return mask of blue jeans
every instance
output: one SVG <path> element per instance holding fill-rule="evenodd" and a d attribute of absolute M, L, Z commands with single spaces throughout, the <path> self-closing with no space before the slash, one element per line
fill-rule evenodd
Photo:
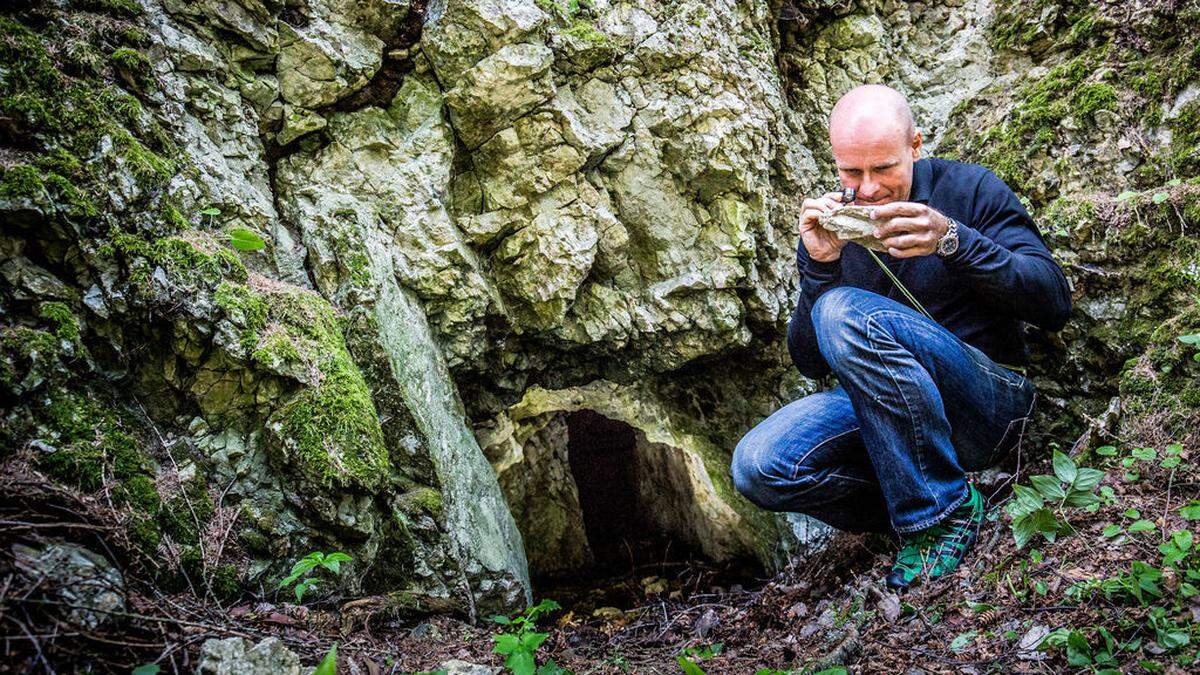
<path fill-rule="evenodd" d="M 754 427 L 737 445 L 731 466 L 736 488 L 751 501 L 768 510 L 805 513 L 841 530 L 915 532 L 936 524 L 968 498 L 965 474 L 995 464 L 1016 445 L 1032 412 L 1035 395 L 1033 384 L 1020 374 L 993 363 L 985 354 L 909 307 L 875 293 L 852 287 L 837 287 L 819 296 L 811 312 L 819 349 L 839 382 L 838 387 L 791 402 Z"/>

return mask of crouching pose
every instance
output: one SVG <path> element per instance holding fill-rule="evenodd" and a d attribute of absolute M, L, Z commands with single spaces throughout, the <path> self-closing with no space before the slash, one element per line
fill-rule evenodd
<path fill-rule="evenodd" d="M 1021 322 L 1053 331 L 1065 325 L 1071 304 L 1068 283 L 1019 200 L 1003 181 L 981 166 L 933 158 L 920 159 L 921 139 L 904 96 L 888 87 L 870 84 L 850 91 L 833 107 L 828 134 L 843 187 L 856 189 L 855 204 L 873 207 L 874 236 L 887 252 L 876 257 L 863 246 L 843 241 L 819 222 L 819 216 L 842 205 L 839 192 L 804 201 L 797 258 L 802 290 L 788 329 L 788 351 L 798 370 L 812 379 L 833 373 L 838 386 L 790 403 L 757 425 L 737 444 L 731 470 L 738 490 L 762 508 L 808 514 L 838 529 L 861 532 L 895 530 L 903 543 L 886 581 L 891 588 L 905 588 L 920 577 L 934 578 L 953 572 L 973 545 L 984 514 L 984 500 L 964 474 L 997 463 L 1018 441 L 1035 403 L 1034 385 L 1018 371 L 1027 360 Z"/>

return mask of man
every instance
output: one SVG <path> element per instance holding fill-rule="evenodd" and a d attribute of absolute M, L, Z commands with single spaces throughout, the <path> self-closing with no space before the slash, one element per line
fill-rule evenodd
<path fill-rule="evenodd" d="M 984 515 L 984 501 L 964 473 L 991 466 L 1015 446 L 1033 409 L 1033 383 L 1005 365 L 1027 362 L 1020 323 L 1024 321 L 1053 332 L 1065 325 L 1071 305 L 1068 284 L 1025 209 L 1005 183 L 981 166 L 938 159 L 921 159 L 921 140 L 905 97 L 886 86 L 867 84 L 842 96 L 831 113 L 828 135 L 843 187 L 857 189 L 856 204 L 874 207 L 874 219 L 887 221 L 873 233 L 888 247 L 877 263 L 866 248 L 842 241 L 819 224 L 818 216 L 841 205 L 838 192 L 803 201 L 797 261 L 801 280 L 801 297 L 789 324 L 788 349 L 794 364 L 807 377 L 836 376 L 837 387 L 791 402 L 755 427 L 738 443 L 731 468 L 737 489 L 762 508 L 809 514 L 840 530 L 898 532 L 903 545 L 887 578 L 888 587 L 902 590 L 920 577 L 936 578 L 954 571 L 973 544 Z M 885 265 L 918 301 L 915 309 L 880 265 Z"/>

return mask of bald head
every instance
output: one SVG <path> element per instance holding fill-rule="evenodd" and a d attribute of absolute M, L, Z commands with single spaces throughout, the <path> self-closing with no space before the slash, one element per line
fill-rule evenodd
<path fill-rule="evenodd" d="M 830 115 L 829 130 L 831 145 L 837 146 L 848 137 L 859 138 L 889 136 L 907 145 L 911 143 L 916 130 L 911 108 L 904 96 L 895 90 L 884 85 L 871 84 L 857 87 L 844 94 L 835 105 Z"/>
<path fill-rule="evenodd" d="M 916 130 L 911 110 L 904 96 L 884 85 L 865 85 L 854 88 L 839 99 L 830 115 L 829 136 L 834 158 L 843 186 L 857 189 L 857 203 L 876 204 L 906 200 L 910 193 L 914 162 L 919 159 L 922 141 L 920 133 Z"/>

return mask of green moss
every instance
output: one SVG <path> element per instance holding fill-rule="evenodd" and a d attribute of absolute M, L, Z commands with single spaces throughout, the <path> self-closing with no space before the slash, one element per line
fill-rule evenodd
<path fill-rule="evenodd" d="M 148 514 L 156 514 L 161 506 L 161 499 L 152 479 L 146 475 L 140 474 L 131 477 L 120 483 L 114 493 L 119 503 L 125 503 L 137 511 Z"/>
<path fill-rule="evenodd" d="M 161 539 L 155 520 L 143 514 L 135 512 L 128 526 L 127 531 L 131 541 L 146 555 L 151 556 L 155 555 Z"/>
<path fill-rule="evenodd" d="M 248 277 L 248 272 L 238 256 L 232 250 L 221 247 L 214 242 L 187 239 L 176 236 L 164 237 L 148 241 L 137 236 L 118 230 L 112 230 L 103 249 L 123 256 L 132 268 L 130 278 L 138 286 L 146 286 L 154 267 L 162 267 L 173 282 L 189 286 L 202 285 L 213 287 L 226 279 L 243 283 Z"/>
<path fill-rule="evenodd" d="M 1073 115 L 1079 122 L 1085 122 L 1096 112 L 1100 110 L 1113 110 L 1117 103 L 1117 91 L 1112 85 L 1105 83 L 1088 83 L 1080 86 L 1073 97 Z"/>
<path fill-rule="evenodd" d="M 28 200 L 36 202 L 41 201 L 46 194 L 46 188 L 39 172 L 35 167 L 27 165 L 17 165 L 3 171 L 0 175 L 0 197 L 15 200 Z"/>
<path fill-rule="evenodd" d="M 77 344 L 80 340 L 80 330 L 78 320 L 68 305 L 62 302 L 54 301 L 50 302 L 44 302 L 39 306 L 38 315 L 54 324 L 54 334 L 61 340 Z"/>
<path fill-rule="evenodd" d="M 124 72 L 136 83 L 143 86 L 147 85 L 152 81 L 151 74 L 151 66 L 149 60 L 140 52 L 135 49 L 124 47 L 120 47 L 113 51 L 109 58 L 112 65 L 120 71 Z"/>
<path fill-rule="evenodd" d="M 221 281 L 214 294 L 214 300 L 219 307 L 224 310 L 230 320 L 241 328 L 240 343 L 247 350 L 254 350 L 259 342 L 261 332 L 266 322 L 267 308 L 262 298 L 244 285 Z"/>
<path fill-rule="evenodd" d="M 362 374 L 349 355 L 330 306 L 317 295 L 297 289 L 275 293 L 268 299 L 269 321 L 291 342 L 301 359 L 320 374 L 319 383 L 302 389 L 274 414 L 272 419 L 289 460 L 296 463 L 302 473 L 316 482 L 324 484 L 353 484 L 374 488 L 387 478 L 391 470 L 377 412 Z"/>
<path fill-rule="evenodd" d="M 600 31 L 590 22 L 576 18 L 570 27 L 564 31 L 565 34 L 584 42 L 593 47 L 602 47 L 611 45 L 612 41 L 607 35 Z"/>
<path fill-rule="evenodd" d="M 159 514 L 159 522 L 163 532 L 169 534 L 176 542 L 193 545 L 197 543 L 204 529 L 211 521 L 215 512 L 215 505 L 203 481 L 192 480 L 186 482 L 180 491 L 165 502 Z"/>
<path fill-rule="evenodd" d="M 184 231 L 190 228 L 190 224 L 187 220 L 174 205 L 165 202 L 160 206 L 159 215 L 161 220 L 167 227 L 171 231 L 176 233 Z"/>
<path fill-rule="evenodd" d="M 70 15 L 51 13 L 39 25 L 41 32 L 34 30 L 12 17 L 0 16 L 0 63 L 6 83 L 0 96 L 0 117 L 4 117 L 8 133 L 41 150 L 42 181 L 49 184 L 49 174 L 56 174 L 53 184 L 70 215 L 93 217 L 99 212 L 92 203 L 106 199 L 113 172 L 125 166 L 149 196 L 176 172 L 174 163 L 165 157 L 175 154 L 175 148 L 156 119 L 145 113 L 136 99 L 97 75 L 96 56 L 87 45 L 112 41 L 110 35 L 101 33 L 106 22 L 72 22 Z M 149 63 L 139 52 L 119 45 L 109 58 L 117 69 L 131 74 L 134 69 L 146 83 L 151 76 Z M 62 31 L 59 24 L 70 25 L 76 31 Z M 101 142 L 105 137 L 113 141 L 106 146 Z M 85 163 L 79 157 L 95 158 Z"/>
<path fill-rule="evenodd" d="M 123 18 L 132 18 L 141 15 L 143 10 L 140 4 L 135 0 L 72 0 L 71 4 L 80 9 L 106 13 Z"/>
<path fill-rule="evenodd" d="M 419 487 L 403 494 L 400 499 L 400 508 L 405 511 L 411 513 L 417 510 L 422 511 L 435 518 L 440 518 L 444 505 L 444 500 L 441 492 L 429 487 Z"/>

